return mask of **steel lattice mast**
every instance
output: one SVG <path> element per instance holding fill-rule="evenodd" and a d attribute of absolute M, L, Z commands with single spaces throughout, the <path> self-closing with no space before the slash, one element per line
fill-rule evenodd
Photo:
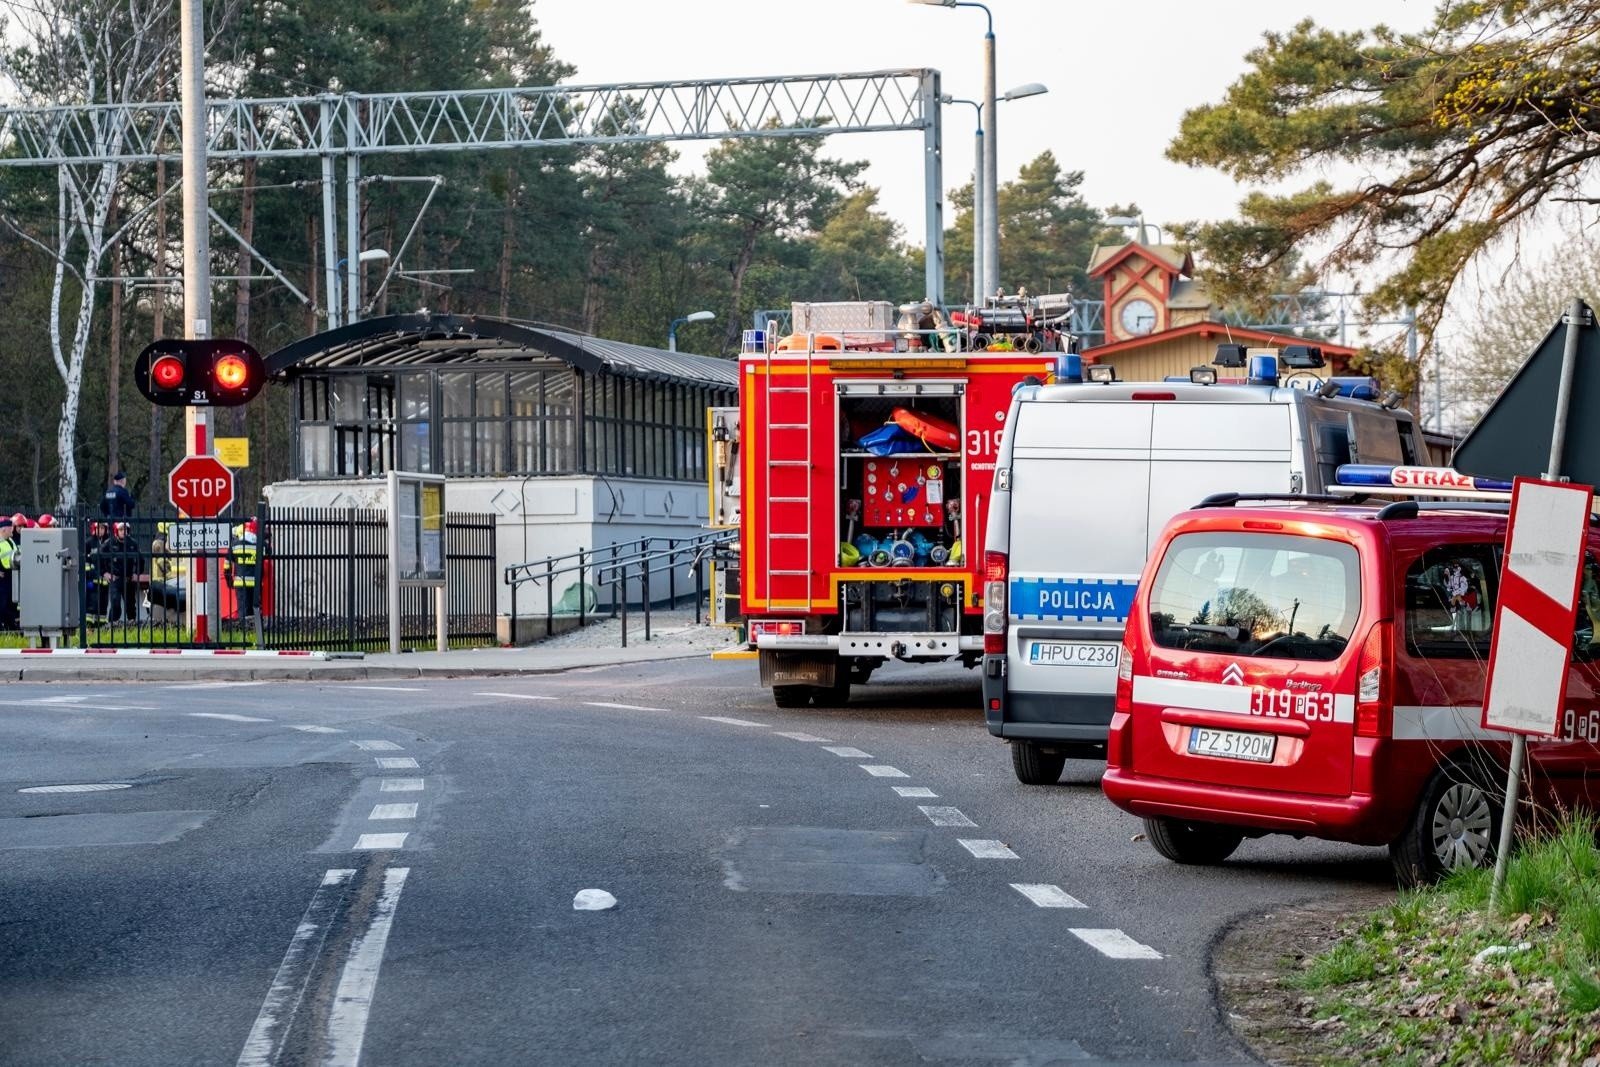
<path fill-rule="evenodd" d="M 336 234 L 332 160 L 344 157 L 348 182 L 359 180 L 361 156 L 504 148 L 528 148 L 755 137 L 820 137 L 846 133 L 922 131 L 924 155 L 927 292 L 938 301 L 943 295 L 943 223 L 939 72 L 930 68 L 876 72 L 600 85 L 212 100 L 206 103 L 207 158 L 221 160 L 248 158 L 319 158 L 323 161 L 325 234 Z M 76 166 L 108 162 L 139 163 L 181 159 L 181 106 L 174 101 L 131 104 L 0 108 L 0 166 Z M 353 265 L 361 250 L 352 245 L 345 255 Z"/>

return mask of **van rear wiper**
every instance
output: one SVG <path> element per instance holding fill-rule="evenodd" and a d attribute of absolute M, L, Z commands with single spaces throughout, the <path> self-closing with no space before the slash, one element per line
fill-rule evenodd
<path fill-rule="evenodd" d="M 1242 628 L 1237 626 L 1221 626 L 1201 624 L 1183 624 L 1171 623 L 1168 628 L 1174 630 L 1179 630 L 1224 636 L 1233 641 L 1238 641 L 1243 633 Z"/>

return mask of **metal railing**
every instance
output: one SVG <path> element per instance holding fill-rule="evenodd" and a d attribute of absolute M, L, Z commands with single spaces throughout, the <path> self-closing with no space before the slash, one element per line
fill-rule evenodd
<path fill-rule="evenodd" d="M 665 576 L 667 587 L 666 603 L 673 607 L 679 602 L 678 568 L 685 565 L 694 579 L 695 623 L 701 622 L 701 607 L 706 591 L 704 565 L 714 547 L 734 542 L 738 531 L 724 530 L 682 538 L 653 535 L 594 549 L 584 549 L 505 567 L 504 580 L 511 588 L 511 630 L 514 641 L 519 617 L 519 590 L 526 585 L 543 585 L 545 604 L 545 635 L 551 635 L 556 616 L 574 614 L 580 628 L 600 609 L 598 594 L 592 608 L 589 602 L 589 576 L 593 577 L 596 589 L 610 586 L 611 594 L 607 618 L 622 618 L 622 648 L 628 645 L 629 583 L 637 583 L 640 606 L 645 618 L 645 640 L 651 640 L 651 614 L 655 599 L 651 591 L 652 576 Z M 557 612 L 556 580 L 575 574 L 576 604 L 574 611 Z"/>

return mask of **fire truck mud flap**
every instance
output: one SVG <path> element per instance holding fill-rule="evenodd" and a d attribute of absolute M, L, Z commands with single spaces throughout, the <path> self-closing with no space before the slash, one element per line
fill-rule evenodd
<path fill-rule="evenodd" d="M 841 666 L 838 655 L 830 652 L 796 651 L 777 651 L 764 648 L 759 651 L 758 663 L 761 685 L 765 687 L 800 685 L 828 688 L 834 685 Z"/>

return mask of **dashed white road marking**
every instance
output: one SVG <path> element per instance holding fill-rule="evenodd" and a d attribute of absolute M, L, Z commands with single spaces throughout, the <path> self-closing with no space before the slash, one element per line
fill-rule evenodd
<path fill-rule="evenodd" d="M 375 761 L 379 768 L 386 770 L 413 769 L 419 769 L 420 765 L 414 757 L 376 757 Z"/>
<path fill-rule="evenodd" d="M 1158 960 L 1164 958 L 1159 952 L 1133 939 L 1120 929 L 1098 929 L 1072 928 L 1070 932 L 1105 956 L 1115 959 L 1137 959 Z"/>
<path fill-rule="evenodd" d="M 918 805 L 919 809 L 935 826 L 956 827 L 977 827 L 976 823 L 954 806 L 938 806 Z"/>
<path fill-rule="evenodd" d="M 375 805 L 368 820 L 404 820 L 416 818 L 419 805 L 415 803 L 392 803 Z"/>
<path fill-rule="evenodd" d="M 990 839 L 958 839 L 958 843 L 976 858 L 993 859 L 1021 859 L 1016 853 L 1001 841 Z"/>
<path fill-rule="evenodd" d="M 21 794 L 46 794 L 79 793 L 124 790 L 132 787 L 128 783 L 87 783 L 41 786 L 20 788 L 16 791 Z"/>
<path fill-rule="evenodd" d="M 767 728 L 769 724 L 735 718 L 718 716 L 699 716 L 704 720 L 739 726 Z"/>
<path fill-rule="evenodd" d="M 890 765 L 859 764 L 867 773 L 875 777 L 885 777 L 910 778 L 908 774 Z"/>
<path fill-rule="evenodd" d="M 419 792 L 425 789 L 424 779 L 419 777 L 413 778 L 386 778 L 381 780 L 380 792 Z"/>
<path fill-rule="evenodd" d="M 302 732 L 328 734 L 345 732 L 339 729 L 318 725 L 303 725 L 291 725 L 287 728 Z"/>
<path fill-rule="evenodd" d="M 901 797 L 912 798 L 937 798 L 938 796 L 934 791 L 927 787 L 919 786 L 892 786 L 893 790 Z"/>
<path fill-rule="evenodd" d="M 147 705 L 135 705 L 74 702 L 70 703 L 61 702 L 44 704 L 45 708 L 51 710 L 74 711 L 92 710 L 115 711 L 148 711 L 157 710 L 157 706 Z M 80 700 L 85 698 L 76 698 Z"/>
<path fill-rule="evenodd" d="M 39 704 L 60 704 L 80 702 L 90 699 L 85 695 L 74 695 L 72 696 L 65 696 L 43 697 L 35 699 L 32 703 Z"/>
<path fill-rule="evenodd" d="M 487 697 L 518 699 L 541 701 L 554 701 L 557 697 L 544 695 L 501 692 L 479 692 L 472 695 Z"/>
<path fill-rule="evenodd" d="M 829 739 L 802 732 L 777 732 L 776 736 L 784 737 L 790 739 L 803 742 L 809 742 L 825 744 L 829 743 Z"/>
<path fill-rule="evenodd" d="M 163 686 L 164 689 L 212 689 L 242 687 L 254 687 L 270 684 L 264 680 L 256 681 L 223 681 L 179 684 L 174 684 Z"/>
<path fill-rule="evenodd" d="M 1026 884 L 1012 883 L 1011 887 L 1037 906 L 1044 908 L 1082 908 L 1087 907 L 1082 902 L 1068 894 L 1058 886 L 1051 884 Z"/>
<path fill-rule="evenodd" d="M 335 992 L 327 1026 L 329 1042 L 323 1061 L 324 1067 L 356 1067 L 360 1059 L 371 1005 L 384 953 L 400 895 L 409 872 L 409 868 L 390 868 L 385 871 L 382 891 L 374 906 L 371 923 L 354 943 Z"/>
<path fill-rule="evenodd" d="M 198 713 L 186 713 L 190 717 L 197 717 L 244 723 L 255 723 L 270 722 L 274 720 L 265 718 L 226 713 L 210 713 L 200 712 Z"/>
<path fill-rule="evenodd" d="M 841 746 L 837 747 L 825 747 L 824 750 L 836 755 L 844 758 L 861 759 L 871 759 L 871 755 L 857 748 L 846 746 Z"/>
<path fill-rule="evenodd" d="M 364 685 L 344 685 L 339 688 L 369 691 L 392 692 L 422 692 L 426 690 L 421 687 L 407 687 Z"/>
<path fill-rule="evenodd" d="M 293 936 L 237 1062 L 238 1067 L 268 1067 L 276 1061 L 305 991 L 333 918 L 355 870 L 328 870 L 314 894 Z"/>
<path fill-rule="evenodd" d="M 586 701 L 585 706 L 611 709 L 641 711 L 654 711 L 658 712 L 668 710 L 663 708 L 619 703 Z"/>
<path fill-rule="evenodd" d="M 397 832 L 393 833 L 376 833 L 360 834 L 352 850 L 390 850 L 403 848 L 406 840 L 409 836 L 409 832 Z"/>
<path fill-rule="evenodd" d="M 350 742 L 364 751 L 401 751 L 403 746 L 387 740 L 376 739 L 374 740 L 357 740 Z"/>

